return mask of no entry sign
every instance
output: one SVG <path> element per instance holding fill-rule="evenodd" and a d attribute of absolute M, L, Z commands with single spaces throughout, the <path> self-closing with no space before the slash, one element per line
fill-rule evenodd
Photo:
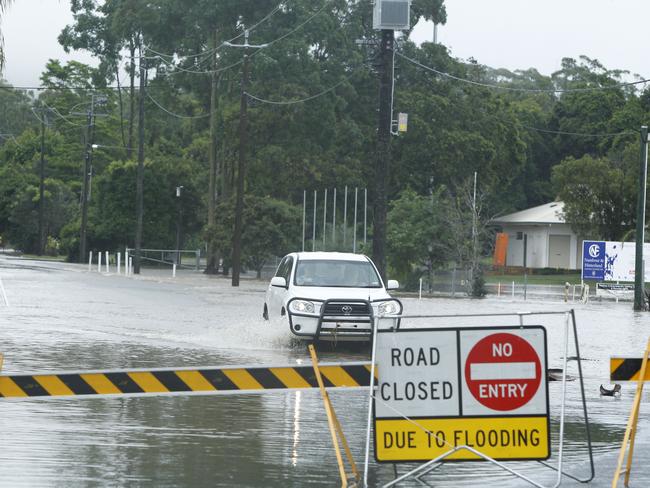
<path fill-rule="evenodd" d="M 540 359 L 537 352 L 527 340 L 515 334 L 502 332 L 488 335 L 479 341 L 470 351 L 465 362 L 465 379 L 468 389 L 476 400 L 482 405 L 490 409 L 505 412 L 514 410 L 530 402 L 537 391 L 541 382 L 542 372 Z"/>
<path fill-rule="evenodd" d="M 472 447 L 495 459 L 507 460 L 526 459 L 547 459 L 550 455 L 550 436 L 548 409 L 546 342 L 545 328 L 539 326 L 491 327 L 435 329 L 403 329 L 396 331 L 377 331 L 377 353 L 378 381 L 375 396 L 375 456 L 378 461 L 423 461 L 432 459 L 460 445 Z M 449 460 L 477 459 L 470 451 L 457 451 Z"/>

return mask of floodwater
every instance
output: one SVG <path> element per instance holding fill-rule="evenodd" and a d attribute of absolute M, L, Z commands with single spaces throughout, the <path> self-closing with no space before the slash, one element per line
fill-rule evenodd
<path fill-rule="evenodd" d="M 13 487 L 265 487 L 340 486 L 336 460 L 319 391 L 268 393 L 268 394 L 184 397 L 92 398 L 48 400 L 0 401 L 0 486 Z M 305 345 L 293 342 L 287 330 L 261 319 L 265 283 L 247 279 L 235 290 L 227 279 L 186 271 L 173 280 L 168 272 L 146 269 L 136 278 L 90 272 L 84 266 L 24 260 L 0 255 L 0 275 L 9 304 L 5 306 L 0 291 L 0 350 L 5 356 L 3 373 L 223 365 L 278 365 L 310 362 Z M 480 300 L 458 299 L 403 299 L 406 314 L 510 313 L 524 311 L 563 311 L 575 307 L 596 466 L 595 486 L 609 486 L 634 392 L 634 384 L 625 384 L 620 398 L 600 397 L 599 384 L 608 384 L 610 355 L 641 356 L 650 332 L 650 314 L 634 313 L 630 303 L 565 304 L 559 301 L 516 301 L 503 297 Z M 433 486 L 528 486 L 523 482 L 486 463 L 448 463 L 421 480 Z M 367 391 L 330 391 L 330 395 L 358 465 L 363 470 L 367 413 Z M 564 468 L 579 477 L 588 477 L 589 469 L 578 381 L 568 382 Z M 526 316 L 526 324 L 545 325 L 548 333 L 549 367 L 562 367 L 564 316 Z M 477 319 L 405 320 L 404 326 L 516 325 L 517 317 Z M 561 382 L 549 383 L 553 445 L 550 463 L 557 463 Z M 322 347 L 318 354 L 322 361 L 369 360 L 370 350 Z M 557 475 L 535 461 L 507 464 L 543 484 L 552 485 Z M 393 465 L 370 462 L 370 486 L 379 486 L 394 479 Z M 650 419 L 640 416 L 638 446 L 650 445 Z M 645 449 L 637 448 L 640 477 L 642 470 Z M 400 465 L 400 475 L 416 465 Z M 399 486 L 424 486 L 412 480 Z M 573 362 L 568 373 L 578 374 Z"/>

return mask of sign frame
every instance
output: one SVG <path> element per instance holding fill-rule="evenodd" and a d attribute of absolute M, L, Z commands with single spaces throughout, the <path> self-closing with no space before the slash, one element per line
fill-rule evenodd
<path fill-rule="evenodd" d="M 421 332 L 456 332 L 457 365 L 456 366 L 459 404 L 462 404 L 462 386 L 465 364 L 462 364 L 461 351 L 461 331 L 493 331 L 493 333 L 537 329 L 542 331 L 543 346 L 544 350 L 540 358 L 544 365 L 541 372 L 543 385 L 539 388 L 544 388 L 545 402 L 545 415 L 518 414 L 508 415 L 503 413 L 499 414 L 481 415 L 433 416 L 435 415 L 408 417 L 413 420 L 420 420 L 433 421 L 440 420 L 481 419 L 528 418 L 545 419 L 546 433 L 544 440 L 546 444 L 546 457 L 528 457 L 506 458 L 494 457 L 493 459 L 499 461 L 541 461 L 548 460 L 551 456 L 551 436 L 549 390 L 547 374 L 548 366 L 548 340 L 546 328 L 541 325 L 522 325 L 516 326 L 509 325 L 505 326 L 443 327 L 384 329 L 377 329 L 376 334 L 395 334 Z M 406 420 L 401 416 L 376 418 L 376 399 L 372 405 L 372 416 L 374 431 L 373 440 L 374 456 L 376 463 L 424 463 L 431 459 L 379 459 L 377 447 L 377 421 L 387 421 Z M 485 461 L 480 457 L 473 456 L 468 458 L 444 458 L 440 462 L 468 462 Z M 460 445 L 448 445 L 448 451 Z M 377 378 L 381 379 L 381 373 L 379 369 Z M 374 385 L 379 388 L 379 381 Z"/>

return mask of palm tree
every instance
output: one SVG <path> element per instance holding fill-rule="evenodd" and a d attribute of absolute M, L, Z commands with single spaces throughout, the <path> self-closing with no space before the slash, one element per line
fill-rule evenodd
<path fill-rule="evenodd" d="M 4 40 L 2 35 L 2 31 L 0 29 L 0 74 L 4 67 L 5 58 L 4 53 Z M 0 0 L 0 23 L 2 19 L 2 15 L 11 2 L 13 0 Z"/>

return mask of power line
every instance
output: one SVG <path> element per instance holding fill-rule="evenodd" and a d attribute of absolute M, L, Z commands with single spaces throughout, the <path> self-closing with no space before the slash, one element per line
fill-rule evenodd
<path fill-rule="evenodd" d="M 265 43 L 267 47 L 288 37 L 308 23 L 321 13 L 323 12 L 326 7 L 327 7 L 331 0 L 327 0 L 322 7 L 309 17 L 303 22 L 287 33 L 267 43 Z M 257 51 L 251 55 L 251 57 L 255 55 L 261 51 Z"/>
<path fill-rule="evenodd" d="M 192 55 L 188 55 L 178 56 L 186 59 L 210 55 L 226 45 L 226 44 L 239 38 L 244 34 L 243 32 L 228 40 L 223 42 L 218 46 L 206 51 Z M 285 2 L 277 4 L 266 16 L 252 26 L 247 29 L 251 32 L 260 25 L 269 19 L 285 5 Z M 166 57 L 172 59 L 177 56 L 174 54 L 164 54 L 145 46 L 146 50 L 155 54 L 158 56 Z M 204 60 L 199 63 L 205 62 Z"/>
<path fill-rule="evenodd" d="M 632 131 L 624 131 L 616 133 L 601 133 L 597 134 L 589 133 L 582 133 L 563 131 L 557 131 L 538 128 L 519 123 L 520 126 L 526 129 L 535 131 L 545 133 L 560 135 L 568 135 L 580 137 L 607 138 L 626 135 L 638 134 L 638 132 Z"/>
<path fill-rule="evenodd" d="M 179 72 L 182 72 L 192 74 L 212 74 L 217 73 L 228 70 L 244 62 L 241 60 L 224 67 L 213 70 L 192 70 L 180 67 L 162 58 L 158 58 L 162 61 Z M 179 74 L 176 72 L 170 72 L 169 75 L 175 74 Z"/>
<path fill-rule="evenodd" d="M 214 70 L 193 70 L 180 67 L 167 60 L 162 57 L 158 58 L 171 67 L 179 71 L 191 74 L 212 74 L 227 70 L 239 65 L 243 62 L 243 59 L 225 67 Z M 331 0 L 328 0 L 323 6 L 304 21 L 289 32 L 265 44 L 267 47 L 282 40 L 291 35 L 315 18 L 318 15 L 327 7 Z M 203 54 L 214 52 L 224 46 L 241 37 L 245 33 L 242 33 L 237 36 L 229 40 L 224 42 L 216 48 L 210 51 L 207 51 Z M 251 28 L 247 29 L 249 33 L 263 21 L 260 21 Z M 161 56 L 166 56 L 171 57 L 168 55 L 161 55 L 155 51 L 148 48 L 145 48 Z M 259 51 L 254 52 L 251 57 L 256 55 Z M 276 7 L 278 10 L 280 6 Z"/>
<path fill-rule="evenodd" d="M 277 105 L 289 105 L 306 102 L 317 98 L 330 92 L 334 90 L 343 83 L 349 79 L 353 75 L 349 75 L 332 86 L 314 95 L 301 99 L 296 100 L 280 101 L 275 101 L 261 98 L 246 92 L 247 96 L 252 99 L 262 103 Z"/>
<path fill-rule="evenodd" d="M 204 114 L 193 116 L 189 116 L 178 114 L 169 110 L 163 106 L 151 96 L 149 92 L 146 93 L 148 97 L 159 109 L 171 116 L 182 119 L 200 119 L 208 117 L 212 114 L 211 112 Z"/>
<path fill-rule="evenodd" d="M 545 129 L 531 126 L 521 123 L 519 120 L 515 121 L 508 120 L 493 114 L 484 114 L 489 117 L 504 123 L 513 127 L 521 127 L 525 129 L 542 133 L 561 135 L 567 135 L 579 137 L 606 138 L 629 135 L 637 135 L 639 132 L 630 130 L 614 133 L 583 133 L 566 131 Z"/>
<path fill-rule="evenodd" d="M 650 78 L 632 82 L 620 83 L 609 86 L 592 87 L 586 88 L 573 88 L 561 89 L 557 88 L 545 89 L 540 88 L 536 89 L 511 87 L 500 85 L 479 82 L 456 76 L 425 65 L 399 52 L 395 52 L 398 56 L 424 69 L 445 77 L 461 82 L 482 87 L 507 91 L 535 93 L 560 93 L 583 92 L 589 92 L 616 89 L 650 82 Z"/>

